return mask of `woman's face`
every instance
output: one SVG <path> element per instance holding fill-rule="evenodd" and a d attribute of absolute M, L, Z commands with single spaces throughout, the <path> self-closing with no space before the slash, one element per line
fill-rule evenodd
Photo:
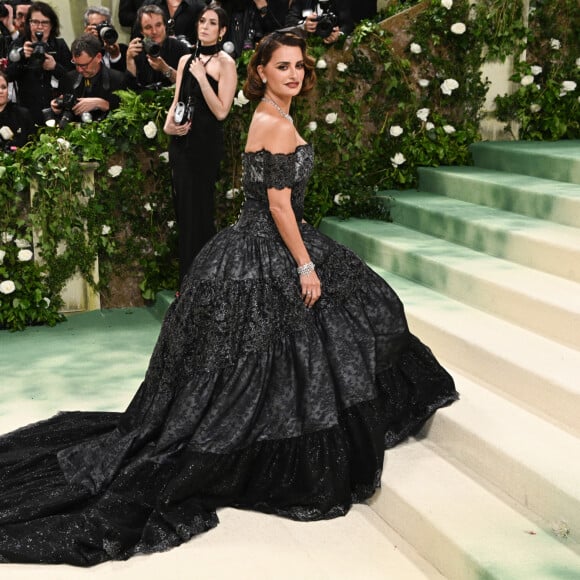
<path fill-rule="evenodd" d="M 8 82 L 2 77 L 0 77 L 0 108 L 2 111 L 8 102 L 9 91 L 8 90 Z"/>
<path fill-rule="evenodd" d="M 30 24 L 31 38 L 32 42 L 36 42 L 36 32 L 41 31 L 43 34 L 42 41 L 47 42 L 49 37 L 52 30 L 52 24 L 50 19 L 44 15 L 39 11 L 35 11 L 31 13 L 29 24 Z"/>
<path fill-rule="evenodd" d="M 273 51 L 270 61 L 265 65 L 258 65 L 258 72 L 262 78 L 266 80 L 266 93 L 283 99 L 287 99 L 295 96 L 300 93 L 305 74 L 304 59 L 301 48 L 296 46 L 280 46 Z"/>
<path fill-rule="evenodd" d="M 202 14 L 198 22 L 198 39 L 202 45 L 210 46 L 216 44 L 218 41 L 219 36 L 226 32 L 224 27 L 220 31 L 219 22 L 219 18 L 216 12 L 212 10 L 208 10 Z"/>

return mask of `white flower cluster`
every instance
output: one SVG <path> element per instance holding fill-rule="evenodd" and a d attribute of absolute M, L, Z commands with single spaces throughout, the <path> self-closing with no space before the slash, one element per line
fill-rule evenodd
<path fill-rule="evenodd" d="M 228 190 L 227 190 L 225 195 L 226 199 L 233 199 L 239 195 L 240 191 L 241 190 L 237 188 L 233 188 Z"/>
<path fill-rule="evenodd" d="M 156 124 L 152 121 L 149 121 L 143 128 L 144 133 L 147 138 L 152 139 L 156 137 L 157 133 L 157 128 Z"/>
<path fill-rule="evenodd" d="M 123 167 L 119 165 L 114 165 L 110 167 L 109 166 L 108 173 L 109 175 L 114 178 L 118 177 L 122 172 L 123 171 Z"/>
<path fill-rule="evenodd" d="M 457 34 L 455 35 L 460 35 L 464 34 L 466 30 L 466 26 L 465 24 L 461 22 L 457 22 L 452 25 L 450 29 L 452 33 Z"/>
<path fill-rule="evenodd" d="M 17 254 L 17 260 L 21 262 L 30 262 L 33 258 L 33 252 L 30 248 L 31 244 L 28 240 L 17 238 L 12 234 L 8 232 L 2 232 L 0 235 L 0 239 L 3 244 L 8 244 L 12 242 L 19 250 Z M 16 289 L 16 283 L 12 280 L 8 279 L 0 282 L 0 293 L 5 295 L 12 294 Z M 6 257 L 6 250 L 0 250 L 0 264 L 3 264 Z"/>
<path fill-rule="evenodd" d="M 452 8 L 453 4 L 453 0 L 441 0 L 441 6 L 449 10 Z"/>
<path fill-rule="evenodd" d="M 333 124 L 337 122 L 338 117 L 337 113 L 333 112 L 326 114 L 325 120 L 327 124 Z"/>
<path fill-rule="evenodd" d="M 350 200 L 350 196 L 346 194 L 341 193 L 337 193 L 334 197 L 333 200 L 336 205 L 341 205 L 346 202 Z"/>
<path fill-rule="evenodd" d="M 404 131 L 402 127 L 398 125 L 394 125 L 389 128 L 389 132 L 391 136 L 396 137 L 402 135 Z"/>
<path fill-rule="evenodd" d="M 441 92 L 446 95 L 451 95 L 453 91 L 459 87 L 459 84 L 455 79 L 451 78 L 447 78 L 449 79 L 445 79 L 441 85 Z"/>
<path fill-rule="evenodd" d="M 0 137 L 5 141 L 9 141 L 13 139 L 14 138 L 14 134 L 10 127 L 9 127 L 5 125 L 0 128 Z"/>
<path fill-rule="evenodd" d="M 345 72 L 348 68 L 348 66 L 343 62 L 338 62 L 336 66 L 338 72 Z"/>
<path fill-rule="evenodd" d="M 393 167 L 396 168 L 405 163 L 406 162 L 406 158 L 405 157 L 401 152 L 397 152 L 394 156 L 390 158 Z"/>
<path fill-rule="evenodd" d="M 414 54 L 420 54 L 422 51 L 422 47 L 418 44 L 413 42 L 410 46 L 410 52 Z"/>

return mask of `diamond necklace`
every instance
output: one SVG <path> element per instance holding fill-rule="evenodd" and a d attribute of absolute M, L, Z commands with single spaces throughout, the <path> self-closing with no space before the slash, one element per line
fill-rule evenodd
<path fill-rule="evenodd" d="M 269 103 L 275 107 L 282 117 L 289 121 L 293 124 L 293 120 L 291 116 L 283 111 L 281 107 L 274 101 L 266 96 L 265 96 L 261 98 L 262 102 L 264 102 Z"/>

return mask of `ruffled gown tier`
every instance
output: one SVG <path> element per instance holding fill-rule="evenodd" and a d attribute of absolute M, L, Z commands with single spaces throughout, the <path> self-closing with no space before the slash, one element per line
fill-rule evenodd
<path fill-rule="evenodd" d="M 217 234 L 196 258 L 177 298 L 169 307 L 143 383 L 125 413 L 66 412 L 0 438 L 0 561 L 62 563 L 85 566 L 171 548 L 218 524 L 216 509 L 226 506 L 257 510 L 304 521 L 346 515 L 352 503 L 367 500 L 380 484 L 384 451 L 418 430 L 436 410 L 458 398 L 452 379 L 423 344 L 409 332 L 401 302 L 390 286 L 349 250 L 302 221 L 306 185 L 313 166 L 313 149 L 305 144 L 289 155 L 262 151 L 244 154 L 244 207 L 237 223 Z M 292 204 L 305 243 L 322 283 L 322 297 L 311 310 L 303 306 L 295 262 L 279 235 L 268 209 L 267 188 L 292 188 Z"/>

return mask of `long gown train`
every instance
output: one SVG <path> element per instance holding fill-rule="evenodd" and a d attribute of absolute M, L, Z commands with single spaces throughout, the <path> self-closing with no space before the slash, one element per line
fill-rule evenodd
<path fill-rule="evenodd" d="M 306 184 L 313 165 L 312 147 L 305 145 L 288 155 L 273 155 L 265 151 L 244 154 L 244 207 L 237 224 L 218 233 L 196 257 L 180 294 L 168 310 L 143 383 L 124 413 L 67 412 L 0 437 L 0 561 L 66 563 L 83 566 L 171 548 L 218 524 L 216 510 L 224 505 L 257 510 L 300 520 L 331 518 L 346 514 L 352 504 L 369 498 L 380 484 L 384 451 L 416 431 L 434 411 L 458 398 L 452 379 L 423 344 L 408 331 L 403 306 L 393 290 L 352 252 L 301 221 Z M 296 266 L 269 215 L 266 188 L 292 187 L 292 202 L 303 238 L 322 282 L 322 297 L 310 311 L 302 304 Z"/>

